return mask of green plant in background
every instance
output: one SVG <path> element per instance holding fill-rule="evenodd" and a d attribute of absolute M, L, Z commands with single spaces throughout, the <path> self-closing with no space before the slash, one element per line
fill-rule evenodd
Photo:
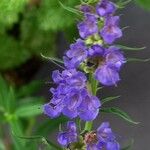
<path fill-rule="evenodd" d="M 150 1 L 148 0 L 135 0 L 135 2 L 144 8 L 150 10 Z"/>
<path fill-rule="evenodd" d="M 0 3 L 0 29 L 1 27 L 0 34 L 0 70 L 4 70 L 12 69 L 19 66 L 24 63 L 30 58 L 34 56 L 38 56 L 42 53 L 47 55 L 52 56 L 56 55 L 56 47 L 57 33 L 65 30 L 69 28 L 73 30 L 73 23 L 75 20 L 72 14 L 70 14 L 65 10 L 60 7 L 59 1 L 53 0 L 2 0 Z M 76 0 L 65 0 L 63 3 L 68 6 L 72 7 L 76 5 L 80 1 Z M 68 31 L 68 36 L 70 31 Z"/>
<path fill-rule="evenodd" d="M 33 81 L 30 83 L 21 87 L 19 89 L 12 86 L 9 86 L 7 82 L 0 76 L 0 129 L 1 127 L 0 134 L 0 150 L 4 150 L 11 149 L 17 150 L 26 149 L 27 146 L 29 150 L 33 150 L 36 149 L 41 145 L 49 145 L 45 143 L 51 141 L 47 141 L 44 137 L 48 137 L 49 133 L 48 131 L 51 131 L 51 133 L 56 129 L 58 128 L 60 123 L 65 123 L 68 119 L 64 117 L 59 117 L 58 119 L 54 120 L 48 120 L 50 119 L 45 120 L 40 123 L 38 121 L 36 117 L 37 116 L 41 114 L 42 114 L 42 109 L 41 107 L 44 101 L 44 98 L 42 97 L 33 96 L 34 93 L 38 91 L 43 83 L 40 81 Z M 31 136 L 33 135 L 39 135 L 37 136 Z M 53 146 L 52 142 L 51 145 Z M 46 125 L 49 124 L 49 126 Z"/>
<path fill-rule="evenodd" d="M 40 107 L 43 101 L 43 97 L 33 97 L 32 94 L 33 93 L 41 86 L 41 82 L 37 82 L 33 81 L 31 84 L 24 86 L 17 90 L 17 89 L 13 87 L 8 85 L 4 79 L 0 76 L 0 118 L 0 127 L 1 129 L 0 133 L 1 145 L 6 140 L 5 146 L 8 147 L 12 147 L 12 146 L 14 142 L 15 149 L 19 149 L 22 147 L 24 147 L 25 141 L 22 141 L 16 137 L 13 133 L 20 135 L 30 135 L 32 132 L 32 128 L 34 124 L 35 120 L 36 119 L 32 117 L 34 117 L 41 113 L 41 109 Z M 12 140 L 10 142 L 10 135 Z M 29 110 L 34 110 L 32 111 Z"/>
<path fill-rule="evenodd" d="M 51 56 L 52 57 L 57 55 L 57 39 L 59 35 L 58 32 L 63 32 L 68 41 L 72 40 L 75 35 L 75 28 L 74 23 L 78 18 L 75 11 L 74 13 L 70 13 L 66 10 L 73 8 L 79 4 L 81 0 L 65 0 L 61 1 L 53 0 L 0 0 L 0 5 L 0 71 L 4 72 L 9 70 L 13 70 L 17 67 L 21 66 L 25 63 L 31 58 L 36 57 L 41 60 L 41 53 L 47 56 Z M 54 144 L 48 140 L 49 134 L 59 128 L 59 125 L 64 123 L 69 120 L 65 117 L 61 116 L 56 119 L 40 119 L 39 123 L 37 116 L 42 114 L 41 107 L 45 100 L 41 97 L 34 96 L 34 93 L 37 92 L 43 83 L 39 81 L 33 81 L 27 85 L 23 85 L 17 89 L 15 86 L 9 85 L 0 75 L 0 146 L 0 150 L 7 150 L 11 149 L 18 150 L 23 150 L 27 148 L 30 150 L 34 150 L 39 148 L 39 147 L 51 150 L 62 149 Z M 101 109 L 101 113 L 111 113 L 116 115 L 131 123 L 136 124 L 126 113 L 121 110 L 117 108 L 112 107 L 110 108 L 105 108 Z M 136 2 L 145 8 L 150 9 L 150 0 L 136 0 Z M 102 99 L 102 104 L 106 103 L 119 97 L 118 96 Z M 131 50 L 136 50 L 124 46 L 124 47 L 121 46 L 122 49 Z M 145 61 L 147 60 L 131 59 L 129 60 L 133 61 Z M 126 4 L 121 0 L 119 0 L 120 4 Z M 123 149 L 130 149 L 130 146 Z M 77 122 L 80 120 L 76 120 Z M 65 9 L 61 8 L 64 7 Z"/>

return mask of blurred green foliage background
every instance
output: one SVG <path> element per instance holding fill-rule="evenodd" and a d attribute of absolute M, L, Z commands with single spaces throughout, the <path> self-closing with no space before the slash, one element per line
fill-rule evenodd
<path fill-rule="evenodd" d="M 28 145 L 28 150 L 34 150 L 38 148 L 40 143 L 44 143 L 44 145 L 47 145 L 47 142 L 51 142 L 43 138 L 43 136 L 48 137 L 49 133 L 55 129 L 58 128 L 59 124 L 67 121 L 67 118 L 61 117 L 55 120 L 46 119 L 41 123 L 37 125 L 37 121 L 34 117 L 42 113 L 41 107 L 45 98 L 33 96 L 39 89 L 43 83 L 39 81 L 33 81 L 29 82 L 28 76 L 26 79 L 20 79 L 20 77 L 26 70 L 30 71 L 36 72 L 35 68 L 39 69 L 40 62 L 41 58 L 41 53 L 47 56 L 55 57 L 58 53 L 57 44 L 57 40 L 59 37 L 59 32 L 63 32 L 65 38 L 69 41 L 73 41 L 76 34 L 76 29 L 75 22 L 77 21 L 77 17 L 75 14 L 71 13 L 64 9 L 63 9 L 58 0 L 0 0 L 0 74 L 1 72 L 0 79 L 0 150 L 24 150 Z M 80 0 L 61 0 L 63 5 L 74 8 L 75 6 L 80 4 Z M 150 9 L 150 0 L 136 0 L 136 3 L 141 5 L 143 8 Z M 55 150 L 59 148 L 51 143 L 52 147 L 46 148 L 47 149 Z M 16 136 L 23 136 L 30 137 L 32 138 L 19 137 L 25 140 L 21 140 Z M 35 140 L 34 143 L 30 144 L 30 139 Z M 31 135 L 37 135 L 41 135 L 34 137 Z M 36 65 L 32 65 L 35 61 Z M 19 75 L 15 75 L 18 73 L 19 71 Z M 29 69 L 27 68 L 32 67 Z"/>
<path fill-rule="evenodd" d="M 24 63 L 32 57 L 37 56 L 41 53 L 48 55 L 54 56 L 56 53 L 56 41 L 58 31 L 63 31 L 68 30 L 68 34 L 70 29 L 72 29 L 73 24 L 75 20 L 74 15 L 69 13 L 60 6 L 59 1 L 55 0 L 0 0 L 0 29 L 1 27 L 0 34 L 0 70 L 6 70 L 14 68 L 19 66 Z M 63 0 L 63 4 L 68 6 L 73 7 L 78 4 L 79 0 Z"/>

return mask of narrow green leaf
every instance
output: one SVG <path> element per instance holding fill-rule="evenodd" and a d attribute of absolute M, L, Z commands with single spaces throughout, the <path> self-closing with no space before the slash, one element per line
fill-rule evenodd
<path fill-rule="evenodd" d="M 118 98 L 120 98 L 120 96 L 114 96 L 112 97 L 108 97 L 101 100 L 102 105 L 103 104 L 106 103 L 110 101 L 112 101 Z"/>
<path fill-rule="evenodd" d="M 6 106 L 6 111 L 9 113 L 13 112 L 15 108 L 15 104 L 16 106 L 15 101 L 16 101 L 15 92 L 13 87 L 10 87 L 6 97 L 5 96 Z"/>
<path fill-rule="evenodd" d="M 42 104 L 34 104 L 36 105 L 23 106 L 18 108 L 15 113 L 17 117 L 32 117 L 37 115 L 42 114 L 43 110 L 42 112 Z"/>
<path fill-rule="evenodd" d="M 140 51 L 145 49 L 147 47 L 143 47 L 139 48 L 135 47 L 135 48 L 121 45 L 116 45 L 117 47 L 123 50 L 132 51 Z"/>
<path fill-rule="evenodd" d="M 6 150 L 6 148 L 3 141 L 0 139 L 0 150 Z"/>
<path fill-rule="evenodd" d="M 62 3 L 59 1 L 59 5 L 60 4 L 62 8 L 66 10 L 79 16 L 81 16 L 82 12 L 76 9 L 66 6 Z"/>
<path fill-rule="evenodd" d="M 50 60 L 53 63 L 56 65 L 61 68 L 64 69 L 64 67 L 62 66 L 60 64 L 64 64 L 64 62 L 61 60 L 57 58 L 47 57 L 42 54 L 41 55 L 44 59 Z M 59 64 L 59 63 L 61 63 Z"/>
<path fill-rule="evenodd" d="M 133 0 L 120 0 L 120 1 L 116 3 L 117 7 L 121 9 L 123 8 L 131 2 Z"/>
<path fill-rule="evenodd" d="M 26 97 L 21 99 L 20 99 L 18 103 L 18 107 L 27 106 L 32 106 L 30 105 L 34 106 L 32 105 L 42 104 L 44 102 L 44 98 L 42 97 Z"/>
<path fill-rule="evenodd" d="M 150 60 L 150 58 L 146 59 L 134 58 L 127 58 L 127 62 L 149 62 Z"/>
<path fill-rule="evenodd" d="M 60 116 L 60 117 L 53 119 L 48 119 L 44 121 L 40 124 L 39 125 L 36 130 L 36 133 L 39 134 L 46 136 L 50 134 L 48 133 L 52 133 L 56 129 L 60 126 L 59 125 L 64 123 L 68 121 L 68 118 L 64 117 L 65 116 Z"/>
<path fill-rule="evenodd" d="M 47 144 L 49 148 L 53 148 L 53 150 L 55 149 L 58 150 L 62 150 L 62 148 L 61 148 L 55 144 L 44 137 L 39 135 L 31 136 L 24 136 L 14 135 L 17 137 L 21 139 L 28 140 L 41 140 L 43 144 L 44 143 L 46 146 Z"/>
<path fill-rule="evenodd" d="M 120 109 L 115 107 L 110 107 L 112 108 L 103 108 L 99 111 L 106 113 L 110 113 L 116 115 L 120 117 L 126 121 L 132 124 L 139 124 L 139 122 L 137 122 L 133 121 L 131 117 L 125 112 Z"/>
<path fill-rule="evenodd" d="M 23 131 L 21 122 L 17 119 L 13 118 L 15 119 L 10 120 L 9 125 L 12 132 L 11 137 L 13 141 L 15 148 L 15 150 L 25 150 L 25 141 L 17 138 L 17 137 L 14 136 L 14 134 L 23 135 Z"/>
<path fill-rule="evenodd" d="M 6 110 L 6 104 L 7 106 L 5 98 L 7 97 L 8 91 L 8 86 L 6 82 L 2 77 L 0 74 L 0 90 L 1 88 L 0 93 L 0 106 L 2 111 L 4 111 L 5 108 Z"/>
<path fill-rule="evenodd" d="M 42 86 L 43 84 L 43 82 L 38 80 L 36 80 L 29 83 L 30 84 L 25 85 L 18 89 L 17 93 L 17 97 L 24 97 L 25 96 L 26 97 L 31 95 L 38 91 Z"/>
<path fill-rule="evenodd" d="M 48 60 L 57 62 L 61 64 L 63 64 L 65 63 L 61 60 L 57 58 L 49 57 L 47 57 L 42 54 L 41 55 L 43 58 Z"/>

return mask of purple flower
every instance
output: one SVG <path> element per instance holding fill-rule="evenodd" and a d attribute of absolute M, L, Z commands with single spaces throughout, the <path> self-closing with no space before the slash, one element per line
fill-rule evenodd
<path fill-rule="evenodd" d="M 107 65 L 103 65 L 99 67 L 98 67 L 95 72 L 95 78 L 99 81 L 104 85 L 110 86 L 112 85 L 116 85 L 116 83 L 120 80 L 118 71 L 113 67 Z"/>
<path fill-rule="evenodd" d="M 80 39 L 79 39 L 75 42 L 77 43 L 75 43 L 70 46 L 70 50 L 68 52 L 67 50 L 66 56 L 68 57 L 64 57 L 65 66 L 70 69 L 77 68 L 80 64 L 82 62 L 86 59 L 87 55 L 87 49 L 84 43 L 85 42 Z"/>
<path fill-rule="evenodd" d="M 120 150 L 120 146 L 118 142 L 117 143 L 116 138 L 110 127 L 108 122 L 104 122 L 104 124 L 103 122 L 99 128 L 98 128 L 96 132 L 91 132 L 86 134 L 85 137 L 85 142 L 87 146 L 87 150 L 104 150 L 102 149 L 111 150 Z"/>
<path fill-rule="evenodd" d="M 79 116 L 82 120 L 89 121 L 94 120 L 97 116 L 98 115 L 101 104 L 99 99 L 95 96 L 90 95 L 87 91 L 88 90 L 83 90 L 81 94 L 82 94 L 82 101 L 79 107 L 78 106 Z"/>
<path fill-rule="evenodd" d="M 124 57 L 122 53 L 119 50 L 119 49 L 113 46 L 110 47 L 104 51 L 103 56 L 102 54 L 98 61 L 98 65 L 97 70 L 96 68 L 94 75 L 95 73 L 95 78 L 101 83 L 104 85 L 111 86 L 109 85 L 114 85 L 120 80 L 119 73 L 121 66 L 126 62 Z M 101 48 L 102 47 L 98 48 L 101 49 Z"/>
<path fill-rule="evenodd" d="M 105 23 L 104 27 L 103 28 L 100 32 L 100 33 L 103 38 L 105 42 L 106 43 L 111 44 L 118 38 L 122 37 L 122 32 L 120 28 L 118 26 L 119 20 L 119 16 L 109 16 L 111 17 L 107 17 Z"/>
<path fill-rule="evenodd" d="M 96 16 L 93 14 L 85 14 L 85 20 L 82 22 L 78 24 L 79 33 L 80 35 L 83 39 L 87 38 L 87 37 L 92 35 L 96 33 L 98 33 L 98 29 L 97 20 Z"/>
<path fill-rule="evenodd" d="M 80 10 L 85 13 L 92 13 L 93 11 L 93 7 L 89 5 L 84 4 L 80 6 Z"/>
<path fill-rule="evenodd" d="M 91 49 L 90 47 L 88 51 L 88 56 L 91 57 L 97 57 L 95 56 L 99 57 L 97 56 L 103 56 L 105 50 L 102 46 L 98 45 L 93 45 L 92 47 L 91 45 Z"/>
<path fill-rule="evenodd" d="M 52 72 L 52 78 L 54 82 L 58 84 L 59 83 L 63 81 L 63 79 L 59 71 L 60 70 L 56 70 Z"/>
<path fill-rule="evenodd" d="M 63 147 L 67 147 L 70 143 L 73 143 L 77 141 L 77 132 L 76 125 L 73 121 L 69 121 L 67 124 L 67 130 L 64 132 L 60 132 L 58 135 L 57 139 L 60 145 L 65 146 Z"/>
<path fill-rule="evenodd" d="M 111 14 L 115 12 L 116 11 L 116 7 L 115 4 L 107 0 L 102 0 L 101 2 L 97 4 L 96 9 L 97 14 L 100 16 L 106 16 Z"/>
<path fill-rule="evenodd" d="M 44 114 L 45 114 L 51 118 L 55 118 L 59 116 L 61 113 L 63 109 L 63 105 L 61 100 L 61 98 L 59 103 L 57 98 L 56 100 L 55 99 L 52 99 L 51 102 L 48 103 L 43 106 L 43 108 Z M 55 102 L 56 101 L 57 101 L 57 103 Z"/>
<path fill-rule="evenodd" d="M 83 120 L 88 121 L 95 119 L 98 114 L 100 105 L 100 102 L 98 98 L 94 96 L 93 96 L 87 91 L 86 84 L 87 79 L 85 75 L 81 72 L 74 69 L 70 69 L 72 70 L 65 70 L 61 73 L 57 70 L 53 72 L 52 76 L 55 83 L 58 84 L 57 88 L 51 88 L 50 91 L 52 92 L 53 96 L 52 100 L 47 104 L 44 105 L 44 113 L 50 117 L 50 118 L 54 118 L 59 116 L 61 113 L 70 118 L 74 118 L 78 116 Z"/>
<path fill-rule="evenodd" d="M 70 94 L 67 94 L 64 100 L 65 106 L 63 110 L 63 114 L 68 117 L 70 118 L 74 118 L 78 116 L 78 108 L 79 108 L 82 101 L 82 98 L 81 91 L 77 90 L 78 89 L 74 89 L 70 92 L 68 93 Z"/>
<path fill-rule="evenodd" d="M 114 46 L 112 46 L 108 48 L 105 53 L 105 57 L 106 63 L 113 66 L 118 70 L 120 70 L 121 66 L 125 63 L 126 63 L 126 60 L 124 56 L 123 57 L 123 53 L 119 50 L 120 49 Z"/>

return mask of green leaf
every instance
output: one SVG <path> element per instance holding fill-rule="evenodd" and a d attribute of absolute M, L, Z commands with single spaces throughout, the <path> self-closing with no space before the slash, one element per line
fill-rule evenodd
<path fill-rule="evenodd" d="M 127 62 L 149 62 L 150 60 L 150 58 L 146 59 L 134 58 L 127 58 Z"/>
<path fill-rule="evenodd" d="M 147 47 L 136 48 L 138 47 L 132 48 L 134 47 L 129 47 L 121 45 L 116 45 L 117 47 L 123 50 L 132 51 L 140 51 L 145 49 Z"/>
<path fill-rule="evenodd" d="M 65 63 L 61 60 L 57 58 L 51 57 L 47 57 L 42 54 L 40 55 L 45 59 L 56 62 L 62 64 L 63 64 Z"/>
<path fill-rule="evenodd" d="M 122 9 L 123 8 L 127 6 L 125 5 L 127 5 L 133 0 L 119 0 L 116 4 L 118 8 Z"/>
<path fill-rule="evenodd" d="M 64 117 L 65 116 L 60 116 L 60 117 L 53 119 L 49 119 L 48 117 L 48 119 L 44 121 L 40 124 L 39 125 L 36 130 L 36 133 L 39 134 L 46 136 L 48 135 L 54 131 L 59 127 L 59 125 L 64 123 L 68 121 L 68 118 Z"/>
<path fill-rule="evenodd" d="M 108 97 L 101 100 L 102 105 L 103 104 L 114 100 L 120 98 L 120 96 L 115 96 L 111 97 Z"/>
<path fill-rule="evenodd" d="M 0 5 L 0 24 L 6 25 L 9 26 L 18 21 L 19 15 L 19 13 L 23 11 L 24 8 L 27 3 L 28 0 L 1 0 Z"/>
<path fill-rule="evenodd" d="M 27 97 L 20 99 L 18 103 L 18 107 L 26 106 L 24 107 L 28 106 L 26 107 L 33 105 L 31 106 L 36 105 L 38 105 L 43 103 L 44 102 L 44 98 L 42 97 Z"/>
<path fill-rule="evenodd" d="M 34 81 L 33 81 L 26 85 L 24 85 L 18 89 L 17 93 L 17 97 L 25 97 L 30 96 L 36 92 L 42 87 L 43 83 L 42 81 L 36 80 Z"/>
<path fill-rule="evenodd" d="M 15 113 L 17 117 L 23 117 L 21 118 L 28 117 L 32 117 L 37 115 L 42 114 L 43 111 L 42 108 L 43 105 L 41 104 L 34 104 L 36 105 L 31 105 L 23 106 L 18 108 Z"/>
<path fill-rule="evenodd" d="M 136 0 L 134 1 L 142 7 L 146 9 L 150 10 L 150 1 L 148 0 Z"/>
<path fill-rule="evenodd" d="M 65 6 L 64 4 L 59 1 L 59 3 L 62 7 L 63 8 L 68 11 L 77 15 L 81 16 L 83 15 L 81 15 L 82 13 L 82 12 L 76 9 L 69 7 Z"/>
<path fill-rule="evenodd" d="M 37 17 L 39 28 L 45 30 L 51 30 L 55 31 L 62 30 L 71 26 L 75 22 L 76 14 L 69 13 L 64 9 L 63 9 L 61 5 L 60 5 L 58 0 L 50 0 L 52 1 L 47 0 L 43 0 L 42 2 L 41 0 L 41 6 L 38 11 L 38 15 Z M 80 4 L 79 0 L 63 0 L 62 2 L 64 6 L 70 7 L 73 8 L 77 5 Z"/>
<path fill-rule="evenodd" d="M 0 74 L 0 90 L 1 88 L 0 93 L 0 110 L 3 111 L 4 111 L 5 108 L 6 110 L 6 103 L 5 99 L 8 93 L 8 86 L 6 82 L 2 77 Z"/>
<path fill-rule="evenodd" d="M 126 121 L 132 124 L 139 124 L 139 122 L 137 122 L 133 121 L 131 117 L 125 112 L 120 109 L 115 107 L 110 107 L 112 108 L 101 108 L 100 111 L 106 113 L 110 113 L 116 115 L 120 117 Z"/>
<path fill-rule="evenodd" d="M 26 49 L 31 53 L 35 55 L 41 56 L 40 55 L 40 53 L 51 56 L 55 56 L 56 52 L 56 33 L 50 30 L 46 31 L 42 29 L 39 28 L 38 15 L 43 15 L 38 13 L 38 11 L 40 8 L 38 9 L 29 9 L 28 11 L 24 12 L 24 18 L 22 22 L 21 23 L 21 43 L 25 49 Z"/>
<path fill-rule="evenodd" d="M 61 68 L 63 69 L 65 68 L 58 63 L 64 64 L 62 63 L 65 63 L 61 60 L 57 58 L 49 57 L 47 57 L 42 54 L 40 55 L 45 59 L 50 60 L 52 63 Z"/>
<path fill-rule="evenodd" d="M 6 150 L 6 148 L 3 141 L 0 139 L 0 150 Z"/>
<path fill-rule="evenodd" d="M 6 104 L 6 110 L 8 113 L 12 113 L 15 109 L 16 105 L 16 102 L 15 91 L 13 87 L 10 87 L 8 92 L 5 98 Z"/>
<path fill-rule="evenodd" d="M 11 133 L 11 137 L 13 141 L 15 148 L 15 150 L 25 150 L 25 141 L 23 140 L 18 139 L 15 135 L 14 137 L 15 133 L 17 135 L 23 135 L 23 130 L 22 125 L 20 121 L 17 119 L 15 118 L 11 120 L 10 119 L 9 124 L 11 131 L 12 135 Z"/>
<path fill-rule="evenodd" d="M 0 35 L 0 70 L 4 70 L 14 68 L 12 67 L 17 67 L 21 64 L 25 62 L 26 60 L 30 58 L 31 54 L 18 42 L 13 38 L 6 35 Z"/>
<path fill-rule="evenodd" d="M 41 140 L 43 144 L 47 145 L 49 149 L 50 148 L 53 148 L 50 150 L 54 149 L 52 150 L 62 150 L 62 148 L 61 148 L 55 144 L 48 140 L 44 137 L 39 135 L 31 136 L 24 136 L 14 135 L 17 137 L 21 139 L 28 140 Z"/>
<path fill-rule="evenodd" d="M 11 87 L 8 87 L 8 83 L 0 76 L 0 90 L 1 88 L 0 93 L 0 110 L 1 112 L 5 112 L 9 113 L 13 112 L 13 111 L 15 108 L 15 102 L 16 98 L 15 96 L 15 92 L 14 88 L 10 86 Z"/>

